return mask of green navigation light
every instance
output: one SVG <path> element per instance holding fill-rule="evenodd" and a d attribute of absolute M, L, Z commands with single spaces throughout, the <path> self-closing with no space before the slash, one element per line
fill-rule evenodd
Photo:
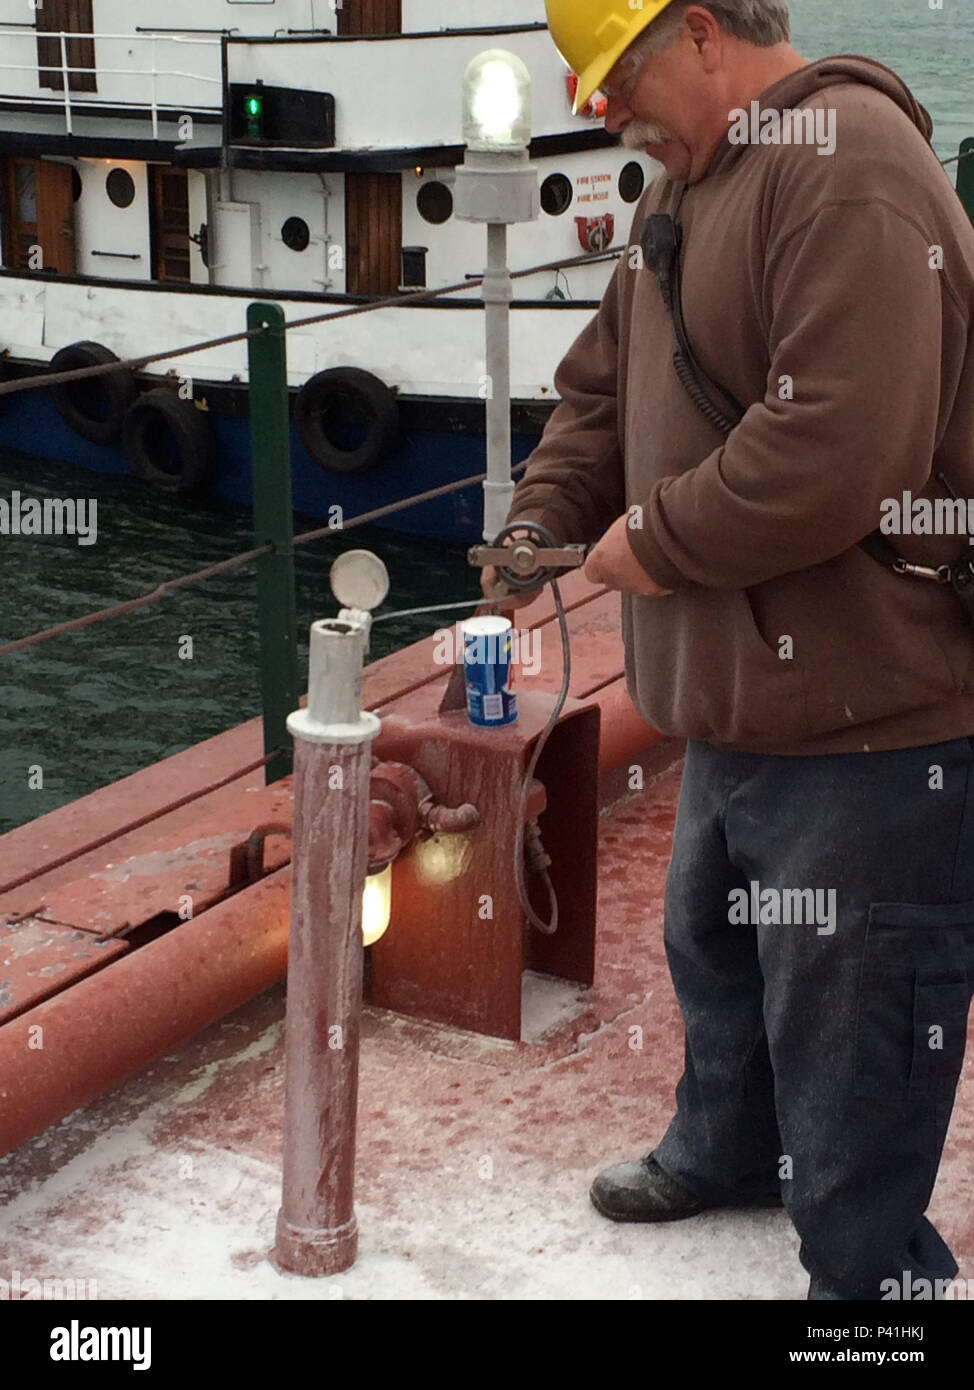
<path fill-rule="evenodd" d="M 247 93 L 244 100 L 247 134 L 251 139 L 261 139 L 263 135 L 264 113 L 264 94 L 258 90 Z"/>

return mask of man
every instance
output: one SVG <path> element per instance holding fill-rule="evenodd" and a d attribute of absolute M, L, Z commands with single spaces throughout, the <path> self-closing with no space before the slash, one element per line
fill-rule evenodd
<path fill-rule="evenodd" d="M 783 1202 L 799 1234 L 811 1299 L 880 1299 L 920 1280 L 952 1280 L 958 1265 L 924 1213 L 933 1188 L 963 1059 L 974 963 L 974 627 L 951 587 L 886 567 L 859 545 L 886 517 L 947 498 L 939 474 L 963 497 L 974 497 L 974 231 L 929 144 L 930 118 L 896 75 L 869 59 L 842 57 L 809 64 L 791 47 L 788 12 L 781 0 L 643 0 L 547 0 L 551 36 L 579 77 L 579 103 L 599 87 L 608 98 L 606 127 L 659 160 L 665 171 L 646 191 L 599 313 L 570 350 L 555 377 L 561 400 L 516 492 L 509 520 L 537 520 L 563 541 L 595 542 L 585 574 L 621 594 L 629 689 L 640 713 L 664 733 L 689 739 L 664 910 L 667 958 L 687 1030 L 676 1116 L 651 1155 L 603 1171 L 591 1189 L 596 1208 L 614 1221 L 669 1221 L 721 1206 Z M 746 410 L 727 436 L 693 402 L 673 369 L 673 326 L 655 277 L 635 253 L 646 214 L 679 211 L 683 309 L 689 343 L 703 373 Z M 889 536 L 898 556 L 931 572 L 964 552 L 966 535 L 908 534 Z"/>

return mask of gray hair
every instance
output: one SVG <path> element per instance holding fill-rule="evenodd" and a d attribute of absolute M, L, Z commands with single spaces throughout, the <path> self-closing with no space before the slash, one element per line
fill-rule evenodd
<path fill-rule="evenodd" d="M 791 40 L 789 9 L 785 0 L 671 0 L 670 6 L 651 22 L 629 50 L 636 60 L 669 49 L 675 42 L 681 30 L 685 11 L 693 4 L 699 4 L 709 11 L 727 33 L 740 40 L 761 47 L 769 47 Z"/>

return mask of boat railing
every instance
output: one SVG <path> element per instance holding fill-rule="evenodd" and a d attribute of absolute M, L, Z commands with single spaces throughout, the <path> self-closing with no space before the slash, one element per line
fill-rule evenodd
<path fill-rule="evenodd" d="M 66 133 L 73 134 L 75 115 L 86 108 L 96 107 L 102 110 L 147 110 L 151 111 L 153 138 L 158 140 L 160 116 L 222 112 L 222 84 L 221 37 L 201 37 L 178 33 L 93 33 L 73 31 L 44 31 L 27 26 L 21 31 L 4 31 L 4 49 L 9 49 L 12 39 L 28 39 L 34 59 L 29 62 L 14 62 L 0 59 L 0 80 L 5 89 L 0 104 L 21 103 L 26 99 L 63 111 Z M 79 40 L 97 40 L 102 56 L 108 44 L 109 64 L 69 62 L 69 45 Z M 171 47 L 162 54 L 160 44 L 206 50 L 204 67 L 209 71 L 192 70 L 176 65 L 181 55 Z M 109 95 L 72 89 L 71 78 L 76 75 L 119 80 L 109 84 Z M 59 62 L 41 62 L 33 51 L 38 39 L 58 40 Z M 111 46 L 126 44 L 126 56 L 138 48 L 135 63 L 112 66 Z M 43 74 L 60 74 L 60 90 L 49 95 L 41 89 Z M 159 84 L 171 85 L 179 81 L 183 100 L 175 100 Z M 33 80 L 16 80 L 8 85 L 2 74 L 30 74 Z M 209 101 L 207 88 L 216 88 L 217 101 Z M 198 93 L 193 90 L 196 84 L 202 84 Z"/>
<path fill-rule="evenodd" d="M 417 35 L 380 36 L 360 42 L 337 38 L 324 29 L 248 36 L 229 28 L 199 31 L 140 26 L 129 33 L 42 29 L 25 24 L 0 23 L 4 43 L 0 63 L 0 106 L 27 102 L 62 112 L 66 134 L 74 134 L 78 116 L 84 112 L 151 111 L 153 139 L 159 139 L 160 118 L 188 115 L 220 115 L 231 85 L 261 80 L 267 85 L 319 90 L 324 56 L 328 56 L 328 90 L 343 113 L 343 148 L 370 149 L 377 144 L 379 104 L 361 99 L 363 81 L 380 70 L 386 86 L 413 86 Z M 534 96 L 535 136 L 560 135 L 575 124 L 569 117 L 562 81 L 540 84 Z M 437 41 L 437 68 L 455 72 L 457 91 L 465 65 L 477 48 L 479 30 L 446 30 L 421 37 Z M 410 112 L 411 143 L 422 147 L 443 145 L 443 106 L 424 89 L 414 102 Z M 519 42 L 533 70 L 548 40 L 545 25 L 531 25 L 519 32 Z M 340 62 L 332 45 L 342 43 Z M 560 64 L 551 52 L 545 60 Z M 372 46 L 381 41 L 381 56 Z"/>

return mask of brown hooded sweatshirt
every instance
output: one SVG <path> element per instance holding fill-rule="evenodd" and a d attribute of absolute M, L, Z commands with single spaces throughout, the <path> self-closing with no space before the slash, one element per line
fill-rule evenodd
<path fill-rule="evenodd" d="M 629 690 L 639 712 L 663 733 L 707 740 L 720 747 L 776 754 L 844 753 L 918 746 L 974 734 L 974 628 L 950 587 L 896 575 L 857 547 L 880 524 L 886 499 L 946 497 L 935 476 L 942 471 L 962 499 L 974 498 L 974 229 L 929 144 L 930 118 L 897 75 L 870 59 L 843 56 L 816 62 L 776 83 L 761 96 L 761 109 L 819 108 L 835 113 L 835 152 L 821 155 L 816 144 L 719 144 L 700 183 L 689 186 L 660 176 L 646 191 L 600 310 L 566 355 L 554 379 L 561 399 L 516 491 L 510 517 L 540 521 L 565 542 L 591 542 L 630 507 L 643 526 L 628 532 L 634 555 L 669 597 L 622 596 L 622 620 Z M 652 272 L 633 263 L 645 216 L 681 206 L 683 302 L 688 337 L 701 368 L 748 409 L 727 439 L 697 410 L 674 374 L 672 327 Z M 965 551 L 966 535 L 891 536 L 893 547 L 910 561 L 937 566 Z"/>

